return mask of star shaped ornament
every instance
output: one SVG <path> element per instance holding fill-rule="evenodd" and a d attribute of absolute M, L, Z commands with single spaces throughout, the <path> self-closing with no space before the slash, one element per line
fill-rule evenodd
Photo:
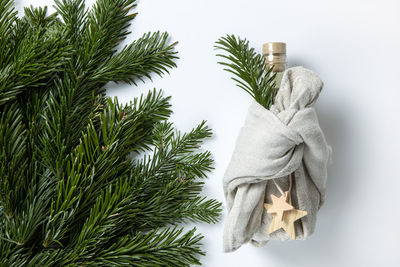
<path fill-rule="evenodd" d="M 265 203 L 264 205 L 267 210 L 267 213 L 272 213 L 273 218 L 271 222 L 267 231 L 267 234 L 271 234 L 271 233 L 283 228 L 294 241 L 296 237 L 294 223 L 299 219 L 307 215 L 306 211 L 295 209 L 292 205 L 292 209 L 284 211 L 282 217 L 278 217 L 280 216 L 277 212 L 273 212 L 271 211 L 275 210 L 274 205 L 276 203 L 272 204 Z M 286 199 L 287 201 L 288 193 L 288 192 L 285 192 Z M 272 194 L 271 197 L 273 196 Z"/>
<path fill-rule="evenodd" d="M 282 220 L 283 214 L 286 210 L 287 211 L 294 209 L 294 207 L 288 203 L 288 198 L 289 194 L 287 190 L 285 193 L 278 198 L 278 197 L 272 194 L 271 195 L 271 199 L 273 203 L 269 209 L 267 209 L 267 213 L 276 213 L 277 218 L 280 220 Z"/>

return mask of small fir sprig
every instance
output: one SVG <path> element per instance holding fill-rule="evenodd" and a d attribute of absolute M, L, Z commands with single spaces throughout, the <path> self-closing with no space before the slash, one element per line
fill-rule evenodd
<path fill-rule="evenodd" d="M 256 52 L 255 49 L 250 47 L 248 40 L 239 38 L 234 35 L 229 35 L 220 38 L 216 41 L 215 48 L 219 50 L 223 50 L 226 54 L 217 54 L 217 56 L 222 58 L 226 61 L 217 62 L 225 67 L 224 70 L 234 75 L 232 79 L 236 82 L 237 86 L 241 88 L 253 97 L 259 104 L 268 109 L 273 104 L 276 93 L 276 83 L 275 81 L 276 73 L 273 72 L 273 68 L 266 69 L 265 58 L 264 56 Z"/>

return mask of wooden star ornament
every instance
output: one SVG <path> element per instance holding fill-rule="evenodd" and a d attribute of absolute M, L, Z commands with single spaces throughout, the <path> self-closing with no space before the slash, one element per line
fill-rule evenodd
<path fill-rule="evenodd" d="M 272 194 L 271 195 L 272 204 L 268 210 L 267 208 L 267 213 L 276 213 L 277 218 L 280 220 L 282 220 L 283 215 L 285 211 L 288 211 L 294 209 L 294 207 L 288 203 L 288 199 L 289 193 L 287 190 L 285 193 L 278 198 L 278 197 Z"/>
<path fill-rule="evenodd" d="M 296 239 L 294 223 L 299 219 L 307 215 L 307 211 L 300 210 L 296 209 L 292 209 L 284 212 L 282 219 L 279 219 L 276 213 L 272 215 L 273 217 L 272 221 L 270 223 L 269 227 L 266 234 L 270 234 L 281 228 L 283 228 L 292 239 L 294 240 Z M 265 203 L 264 205 L 267 210 L 271 209 L 273 205 Z"/>

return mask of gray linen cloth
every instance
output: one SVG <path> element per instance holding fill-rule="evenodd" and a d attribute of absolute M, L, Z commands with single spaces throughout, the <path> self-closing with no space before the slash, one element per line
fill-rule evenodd
<path fill-rule="evenodd" d="M 313 233 L 315 227 L 317 212 L 325 199 L 325 194 L 327 178 L 327 167 L 331 154 L 331 149 L 328 145 L 319 124 L 315 110 L 312 106 L 317 99 L 324 83 L 311 71 L 301 67 L 294 67 L 286 70 L 283 76 L 281 86 L 276 96 L 274 104 L 269 111 L 256 102 L 252 103 L 249 109 L 244 126 L 241 128 L 231 160 L 224 177 L 223 182 L 224 191 L 227 203 L 228 213 L 225 224 L 223 241 L 225 253 L 236 250 L 243 244 L 250 241 L 253 245 L 260 246 L 273 239 L 284 240 L 291 238 L 281 229 L 268 235 L 267 229 L 272 217 L 264 208 L 264 202 L 271 203 L 270 194 L 281 195 L 271 179 L 275 180 L 283 190 L 288 190 L 290 174 L 293 178 L 291 194 L 292 203 L 295 208 L 307 211 L 307 215 L 295 222 L 296 239 L 305 239 Z"/>

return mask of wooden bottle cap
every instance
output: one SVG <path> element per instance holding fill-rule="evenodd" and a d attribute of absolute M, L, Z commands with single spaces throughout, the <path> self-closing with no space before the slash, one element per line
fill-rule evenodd
<path fill-rule="evenodd" d="M 285 70 L 286 66 L 286 43 L 280 42 L 269 42 L 264 44 L 263 45 L 263 55 L 265 56 L 266 60 L 266 66 L 267 68 L 274 67 L 274 71 L 279 72 L 281 72 Z"/>
<path fill-rule="evenodd" d="M 280 42 L 269 42 L 263 44 L 263 53 L 264 55 L 269 54 L 286 54 L 286 43 Z"/>

